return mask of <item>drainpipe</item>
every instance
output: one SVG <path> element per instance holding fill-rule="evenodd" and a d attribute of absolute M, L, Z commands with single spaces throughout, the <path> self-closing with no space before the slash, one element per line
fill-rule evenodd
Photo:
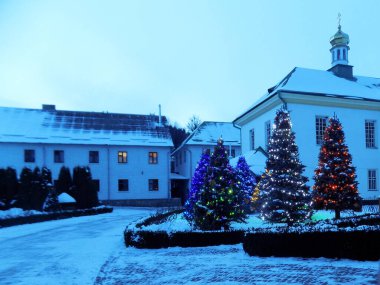
<path fill-rule="evenodd" d="M 170 177 L 171 169 L 171 163 L 170 148 L 169 151 L 167 153 L 167 176 L 168 192 L 168 199 L 171 199 L 171 181 Z"/>
<path fill-rule="evenodd" d="M 111 185 L 110 178 L 110 152 L 109 145 L 105 145 L 107 146 L 107 186 L 108 184 L 107 195 L 108 205 L 110 205 L 110 189 Z"/>

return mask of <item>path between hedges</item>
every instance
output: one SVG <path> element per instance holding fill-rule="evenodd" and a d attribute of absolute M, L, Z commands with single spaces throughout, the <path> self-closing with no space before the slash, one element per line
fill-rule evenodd
<path fill-rule="evenodd" d="M 155 210 L 126 208 L 125 209 L 117 208 L 113 213 L 51 221 L 0 229 L 0 285 L 25 284 L 29 285 L 58 284 L 73 285 L 78 284 L 92 284 L 105 261 L 110 257 L 115 250 L 119 250 L 122 246 L 122 235 L 126 225 L 131 222 L 155 212 Z"/>

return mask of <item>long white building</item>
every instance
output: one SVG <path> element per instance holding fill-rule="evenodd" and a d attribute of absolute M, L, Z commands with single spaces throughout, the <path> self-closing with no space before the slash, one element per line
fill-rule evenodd
<path fill-rule="evenodd" d="M 57 179 L 62 166 L 68 167 L 72 170 L 75 166 L 89 166 L 95 183 L 98 187 L 100 200 L 114 204 L 137 205 L 169 205 L 178 202 L 171 199 L 170 186 L 170 152 L 173 145 L 169 131 L 166 125 L 166 118 L 160 116 L 67 111 L 56 110 L 54 105 L 44 105 L 42 109 L 0 108 L 0 167 L 14 167 L 20 175 L 21 169 L 26 166 L 30 168 L 47 166 L 52 172 L 53 179 Z"/>
<path fill-rule="evenodd" d="M 342 32 L 339 25 L 337 33 L 330 39 L 332 67 L 327 71 L 302 68 L 295 68 L 277 84 L 274 86 L 247 111 L 234 120 L 235 124 L 241 127 L 242 143 L 242 152 L 245 153 L 259 146 L 267 147 L 276 110 L 285 104 L 290 112 L 293 128 L 296 134 L 296 141 L 299 147 L 300 159 L 306 167 L 306 174 L 310 179 L 309 184 L 311 187 L 314 182 L 312 178 L 318 163 L 318 156 L 325 129 L 328 123 L 328 118 L 336 114 L 342 123 L 350 153 L 353 158 L 353 165 L 356 166 L 360 193 L 364 199 L 372 200 L 379 198 L 379 177 L 380 161 L 379 138 L 380 103 L 380 78 L 357 76 L 353 74 L 353 67 L 348 64 L 349 39 L 348 35 Z"/>

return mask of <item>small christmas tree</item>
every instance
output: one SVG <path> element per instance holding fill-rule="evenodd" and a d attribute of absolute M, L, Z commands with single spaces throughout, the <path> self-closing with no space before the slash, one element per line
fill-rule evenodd
<path fill-rule="evenodd" d="M 207 172 L 205 176 L 204 182 L 199 194 L 199 198 L 194 206 L 194 218 L 195 226 L 203 230 L 213 230 L 228 229 L 231 222 L 234 221 L 243 221 L 246 217 L 244 202 L 245 195 L 238 186 L 233 168 L 230 166 L 227 153 L 223 145 L 223 140 L 219 139 L 214 151 L 210 159 L 210 163 L 207 168 Z"/>
<path fill-rule="evenodd" d="M 251 201 L 254 191 L 256 185 L 256 181 L 255 176 L 251 170 L 250 170 L 246 160 L 242 155 L 238 160 L 235 170 L 236 179 L 239 187 L 245 197 L 245 203 L 247 207 L 247 210 L 250 210 L 250 207 Z"/>
<path fill-rule="evenodd" d="M 309 217 L 311 213 L 310 208 L 310 202 L 311 198 L 308 192 L 309 187 L 306 184 L 308 178 L 302 175 L 304 168 L 299 159 L 298 148 L 295 142 L 295 134 L 291 130 L 291 123 L 288 111 L 283 108 L 276 112 L 273 129 L 268 148 L 268 158 L 266 162 L 266 168 L 268 173 L 260 184 L 261 199 L 262 204 L 261 213 L 262 218 L 274 222 L 284 222 L 291 226 L 294 223 L 303 221 Z"/>
<path fill-rule="evenodd" d="M 55 211 L 59 209 L 59 205 L 57 193 L 52 184 L 52 177 L 51 172 L 48 168 L 44 167 L 42 168 L 41 177 L 42 182 L 41 185 L 41 189 L 44 194 L 43 209 L 45 211 Z"/>
<path fill-rule="evenodd" d="M 329 125 L 325 130 L 323 142 L 320 150 L 318 167 L 315 171 L 315 177 L 314 175 L 315 184 L 313 187 L 313 198 L 315 209 L 331 209 L 335 210 L 335 218 L 340 219 L 340 211 L 350 209 L 356 209 L 360 207 L 361 199 L 358 193 L 358 183 L 356 180 L 355 168 L 352 164 L 352 158 L 349 152 L 348 147 L 345 143 L 344 133 L 340 122 L 336 116 L 329 119 Z"/>
<path fill-rule="evenodd" d="M 191 223 L 193 222 L 194 218 L 194 206 L 197 201 L 198 201 L 201 188 L 202 188 L 207 170 L 210 160 L 210 156 L 209 152 L 204 152 L 201 157 L 200 161 L 199 161 L 194 173 L 191 184 L 191 188 L 190 190 L 188 199 L 185 204 L 185 210 L 184 215 L 187 220 Z"/>

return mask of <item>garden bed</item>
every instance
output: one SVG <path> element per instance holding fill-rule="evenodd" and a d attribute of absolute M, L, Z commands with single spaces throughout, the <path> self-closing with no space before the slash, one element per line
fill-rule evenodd
<path fill-rule="evenodd" d="M 6 227 L 18 225 L 36 223 L 46 221 L 64 219 L 74 217 L 87 216 L 100 214 L 107 213 L 111 213 L 114 209 L 110 207 L 101 206 L 95 208 L 75 210 L 66 211 L 50 212 L 45 212 L 29 211 L 24 214 L 21 214 L 17 216 L 13 217 L 12 216 L 3 218 L 0 219 L 0 227 Z"/>
<path fill-rule="evenodd" d="M 283 224 L 273 224 L 262 221 L 256 215 L 252 215 L 247 219 L 247 223 L 232 223 L 229 231 L 205 231 L 193 230 L 183 216 L 181 211 L 177 211 L 160 214 L 136 222 L 128 226 L 124 233 L 125 242 L 126 246 L 132 246 L 138 248 L 164 248 L 176 246 L 185 247 L 216 246 L 215 245 L 243 243 L 243 248 L 249 255 L 268 256 L 328 257 L 341 258 L 348 258 L 362 260 L 376 260 L 380 258 L 380 228 L 379 224 L 380 214 L 366 214 L 334 220 L 330 219 L 313 222 L 300 226 L 288 227 Z M 328 216 L 325 212 L 323 215 Z"/>

